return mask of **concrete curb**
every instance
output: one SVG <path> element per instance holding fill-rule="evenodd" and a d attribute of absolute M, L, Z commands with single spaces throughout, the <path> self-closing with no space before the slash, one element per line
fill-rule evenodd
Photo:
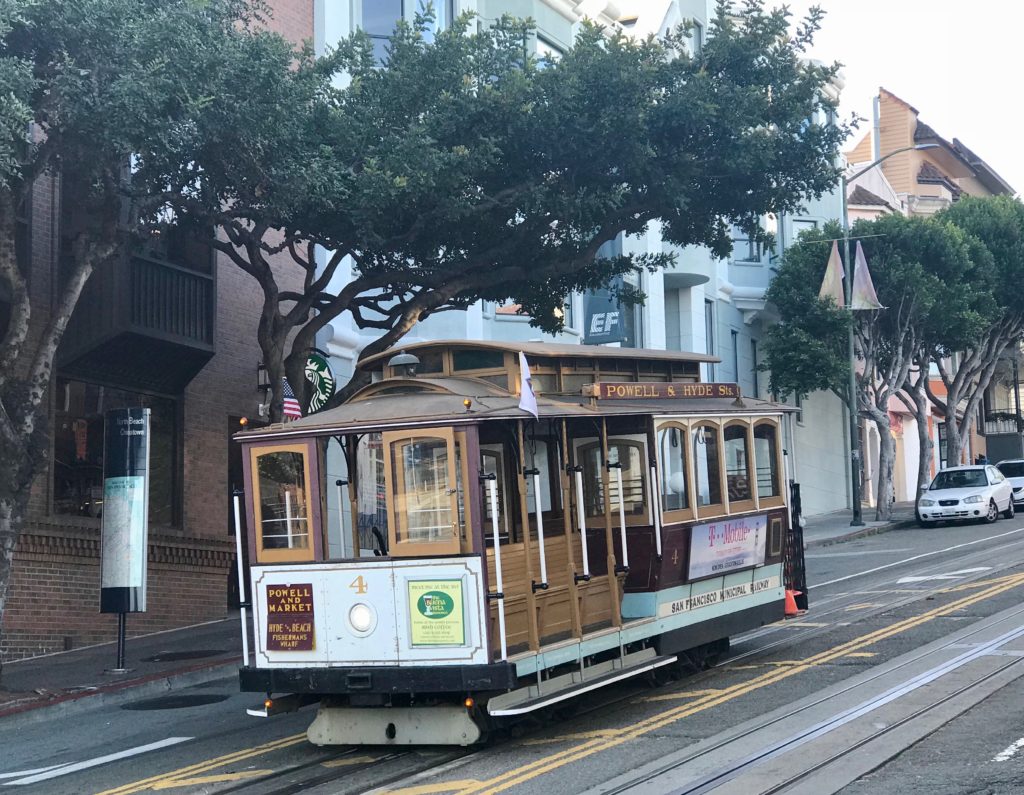
<path fill-rule="evenodd" d="M 894 530 L 905 529 L 916 525 L 916 519 L 895 520 L 885 524 L 860 528 L 838 536 L 806 542 L 804 546 L 805 550 L 812 548 L 823 547 L 884 533 Z"/>
<path fill-rule="evenodd" d="M 7 727 L 68 716 L 103 706 L 123 704 L 141 697 L 154 696 L 231 677 L 241 663 L 241 656 L 236 657 L 131 679 L 98 686 L 93 690 L 65 694 L 52 699 L 18 703 L 6 708 L 0 707 L 0 725 Z"/>

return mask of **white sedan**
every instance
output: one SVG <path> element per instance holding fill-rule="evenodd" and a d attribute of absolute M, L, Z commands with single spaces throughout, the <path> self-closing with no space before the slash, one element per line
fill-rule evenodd
<path fill-rule="evenodd" d="M 917 502 L 917 518 L 921 526 L 945 520 L 970 520 L 981 519 L 990 523 L 996 521 L 1000 512 L 1008 519 L 1014 516 L 1013 492 L 1010 482 L 995 466 L 987 465 L 953 467 L 939 472 Z"/>

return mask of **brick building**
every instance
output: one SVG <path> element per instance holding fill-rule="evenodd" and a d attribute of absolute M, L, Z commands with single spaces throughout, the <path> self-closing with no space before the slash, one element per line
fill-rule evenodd
<path fill-rule="evenodd" d="M 134 634 L 220 618 L 226 615 L 235 550 L 229 507 L 232 485 L 241 483 L 240 464 L 229 438 L 241 416 L 254 417 L 261 394 L 257 389 L 257 318 L 263 295 L 254 279 L 192 239 L 180 235 L 94 274 L 84 292 L 61 347 L 51 394 L 51 451 L 47 467 L 33 485 L 28 520 L 16 551 L 0 651 L 0 659 L 16 659 L 114 639 L 117 616 L 99 614 L 99 548 L 102 477 L 103 412 L 111 407 L 148 406 L 152 413 L 148 612 L 128 617 L 129 633 Z M 19 256 L 28 258 L 33 307 L 44 307 L 54 295 L 75 221 L 73 203 L 62 201 L 59 180 L 44 179 L 35 185 L 32 204 L 23 214 Z M 313 38 L 313 0 L 274 0 L 271 27 L 296 42 Z"/>

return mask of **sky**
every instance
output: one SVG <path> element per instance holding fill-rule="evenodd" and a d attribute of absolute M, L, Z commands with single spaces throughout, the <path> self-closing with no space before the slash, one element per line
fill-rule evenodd
<path fill-rule="evenodd" d="M 787 4 L 796 15 L 803 15 L 811 5 L 818 5 L 827 13 L 810 55 L 825 62 L 841 61 L 846 84 L 842 94 L 840 111 L 845 117 L 854 112 L 866 120 L 843 149 L 851 148 L 871 127 L 871 101 L 880 85 L 918 109 L 920 119 L 949 141 L 956 137 L 984 160 L 1019 193 L 1024 193 L 1024 102 L 1021 95 L 1024 5 L 1017 0 L 929 0 L 817 0 L 792 0 Z M 768 6 L 782 4 L 768 0 Z"/>

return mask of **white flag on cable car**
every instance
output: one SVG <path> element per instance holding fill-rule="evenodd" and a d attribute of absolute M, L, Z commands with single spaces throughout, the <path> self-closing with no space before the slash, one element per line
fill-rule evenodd
<path fill-rule="evenodd" d="M 537 419 L 539 419 L 537 399 L 532 387 L 532 378 L 524 352 L 519 352 L 519 360 L 521 377 L 520 382 L 520 397 L 519 408 L 532 414 Z"/>

